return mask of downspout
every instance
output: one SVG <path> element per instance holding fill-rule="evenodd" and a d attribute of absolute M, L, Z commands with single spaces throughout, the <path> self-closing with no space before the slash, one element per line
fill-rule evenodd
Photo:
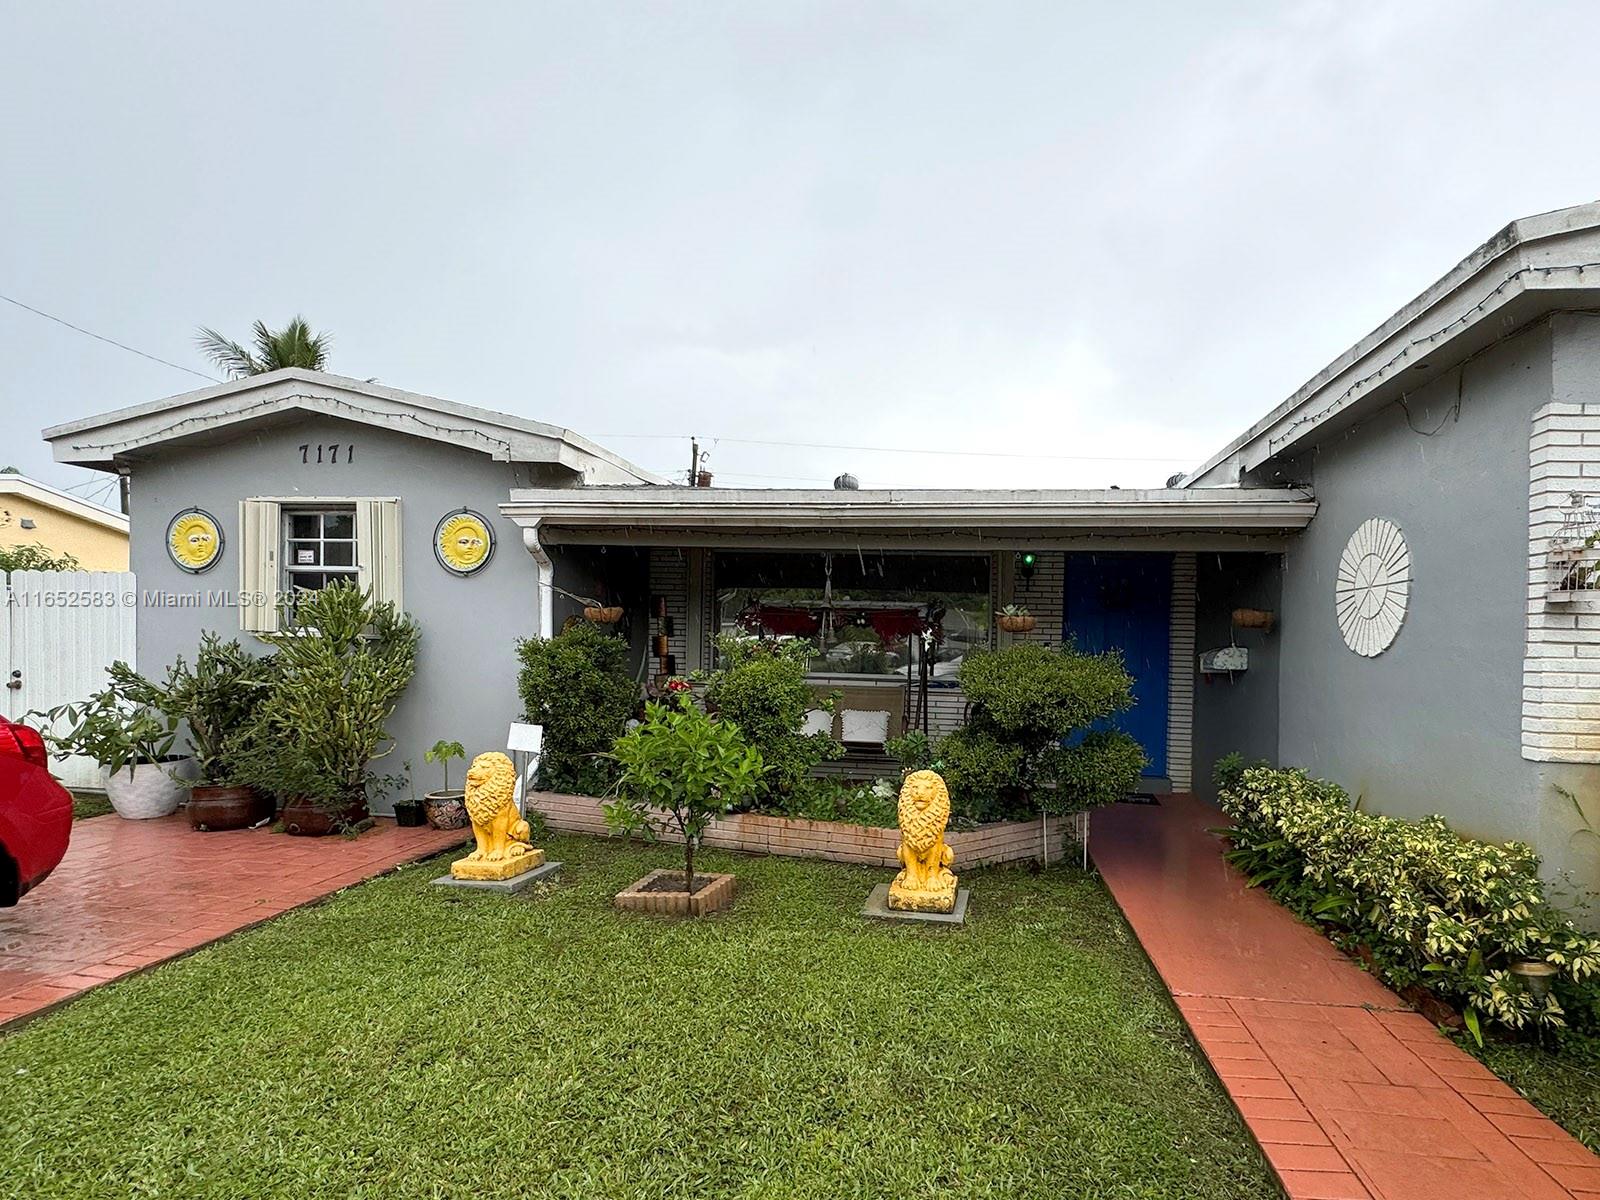
<path fill-rule="evenodd" d="M 553 563 L 548 553 L 539 540 L 539 521 L 523 526 L 523 539 L 525 547 L 537 564 L 538 578 L 537 588 L 538 600 L 538 619 L 537 636 L 547 638 L 553 636 Z"/>

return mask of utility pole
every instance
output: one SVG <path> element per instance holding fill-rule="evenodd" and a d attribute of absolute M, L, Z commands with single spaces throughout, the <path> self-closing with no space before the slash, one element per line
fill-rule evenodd
<path fill-rule="evenodd" d="M 698 487 L 698 480 L 700 453 L 697 437 L 691 437 L 691 465 L 688 472 L 687 482 L 690 487 Z"/>

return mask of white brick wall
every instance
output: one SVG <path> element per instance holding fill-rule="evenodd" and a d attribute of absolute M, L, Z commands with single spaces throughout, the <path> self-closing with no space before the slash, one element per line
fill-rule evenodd
<path fill-rule="evenodd" d="M 1036 619 L 1035 629 L 1027 634 L 1013 635 L 1013 640 L 1058 644 L 1062 641 L 1065 576 L 1065 554 L 1061 552 L 1039 552 L 1030 579 L 1023 579 L 1020 567 L 1015 568 L 1012 589 L 1013 599 L 1002 600 L 1000 604 L 1012 603 L 1027 608 Z"/>
<path fill-rule="evenodd" d="M 1600 404 L 1548 403 L 1534 415 L 1530 445 L 1529 550 L 1527 628 L 1523 674 L 1522 757 L 1535 761 L 1600 762 L 1600 598 L 1586 597 L 1549 601 L 1550 576 L 1548 551 L 1574 492 L 1594 501 L 1600 492 Z"/>
<path fill-rule="evenodd" d="M 652 596 L 666 596 L 667 611 L 672 623 L 672 632 L 669 638 L 669 652 L 676 657 L 677 671 L 686 675 L 691 668 L 687 654 L 688 644 L 688 557 L 686 551 L 672 548 L 651 548 L 649 560 L 649 589 Z M 660 626 L 652 608 L 650 624 L 651 648 Z M 649 669 L 652 677 L 659 668 L 653 655 Z"/>
<path fill-rule="evenodd" d="M 1196 661 L 1196 563 L 1194 552 L 1178 552 L 1173 555 L 1170 612 L 1169 696 L 1167 761 L 1168 777 L 1174 791 L 1188 792 L 1192 785 L 1192 739 Z"/>

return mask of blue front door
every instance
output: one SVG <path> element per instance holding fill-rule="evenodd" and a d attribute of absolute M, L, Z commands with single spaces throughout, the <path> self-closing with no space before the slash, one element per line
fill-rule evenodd
<path fill-rule="evenodd" d="M 1134 682 L 1132 709 L 1104 723 L 1124 731 L 1139 741 L 1150 759 L 1145 774 L 1155 777 L 1166 776 L 1170 653 L 1169 616 L 1172 565 L 1170 553 L 1071 553 L 1066 556 L 1064 635 L 1085 652 L 1120 650 Z"/>

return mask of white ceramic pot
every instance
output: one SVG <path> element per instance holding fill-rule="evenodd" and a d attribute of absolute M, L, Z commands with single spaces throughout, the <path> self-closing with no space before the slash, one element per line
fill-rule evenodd
<path fill-rule="evenodd" d="M 159 763 L 139 763 L 107 775 L 106 785 L 107 797 L 118 815 L 127 819 L 151 819 L 170 815 L 187 799 L 194 774 L 194 759 L 182 758 Z"/>

